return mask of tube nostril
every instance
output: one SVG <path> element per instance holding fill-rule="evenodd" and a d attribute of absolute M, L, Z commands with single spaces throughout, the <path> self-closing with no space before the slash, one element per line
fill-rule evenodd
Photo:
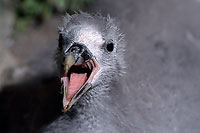
<path fill-rule="evenodd" d="M 81 49 L 77 46 L 75 46 L 71 48 L 70 51 L 70 52 L 75 53 L 80 53 L 81 51 Z"/>
<path fill-rule="evenodd" d="M 74 53 L 77 52 L 79 52 L 79 48 L 77 47 L 72 47 L 70 51 Z"/>

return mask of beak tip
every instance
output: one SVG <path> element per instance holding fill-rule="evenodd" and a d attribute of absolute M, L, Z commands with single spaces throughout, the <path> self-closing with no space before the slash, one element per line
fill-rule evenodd
<path fill-rule="evenodd" d="M 63 102 L 63 108 L 65 112 L 67 112 L 69 108 L 70 102 L 67 100 L 66 99 L 64 95 Z"/>
<path fill-rule="evenodd" d="M 63 106 L 64 112 L 67 112 L 68 110 L 68 106 Z"/>

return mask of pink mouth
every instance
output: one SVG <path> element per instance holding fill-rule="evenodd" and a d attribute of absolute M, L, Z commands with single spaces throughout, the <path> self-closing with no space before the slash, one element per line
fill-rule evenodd
<path fill-rule="evenodd" d="M 63 83 L 64 87 L 63 105 L 65 111 L 67 111 L 69 109 L 70 103 L 71 102 L 73 98 L 77 97 L 78 94 L 79 96 L 79 92 L 87 85 L 85 84 L 91 83 L 95 75 L 99 70 L 99 68 L 98 64 L 94 58 L 92 58 L 92 59 L 80 65 L 73 65 L 69 70 L 69 72 L 61 77 L 61 82 Z"/>

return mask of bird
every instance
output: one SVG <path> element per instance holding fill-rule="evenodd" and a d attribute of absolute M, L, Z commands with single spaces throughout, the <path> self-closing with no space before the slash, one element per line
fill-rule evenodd
<path fill-rule="evenodd" d="M 108 132 L 112 133 L 123 132 L 130 132 L 130 128 L 122 112 L 117 107 L 113 106 L 121 102 L 118 102 L 124 98 L 118 97 L 119 101 L 112 102 L 112 97 L 116 97 L 115 92 L 119 91 L 116 87 L 112 87 L 112 84 L 119 84 L 125 71 L 126 65 L 124 55 L 126 44 L 123 34 L 118 27 L 115 20 L 108 15 L 105 17 L 98 13 L 96 14 L 91 14 L 83 12 L 79 12 L 72 15 L 66 14 L 64 17 L 63 25 L 59 27 L 58 44 L 56 52 L 56 61 L 60 79 L 62 86 L 61 88 L 63 93 L 63 109 L 64 113 L 44 128 L 42 132 L 74 132 L 78 133 L 86 132 L 90 133 L 99 132 Z"/>

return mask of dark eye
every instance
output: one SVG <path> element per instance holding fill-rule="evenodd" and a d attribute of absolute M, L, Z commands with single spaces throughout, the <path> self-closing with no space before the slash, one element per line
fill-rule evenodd
<path fill-rule="evenodd" d="M 107 51 L 112 52 L 114 48 L 114 44 L 111 42 L 112 43 L 108 43 L 106 46 Z"/>

